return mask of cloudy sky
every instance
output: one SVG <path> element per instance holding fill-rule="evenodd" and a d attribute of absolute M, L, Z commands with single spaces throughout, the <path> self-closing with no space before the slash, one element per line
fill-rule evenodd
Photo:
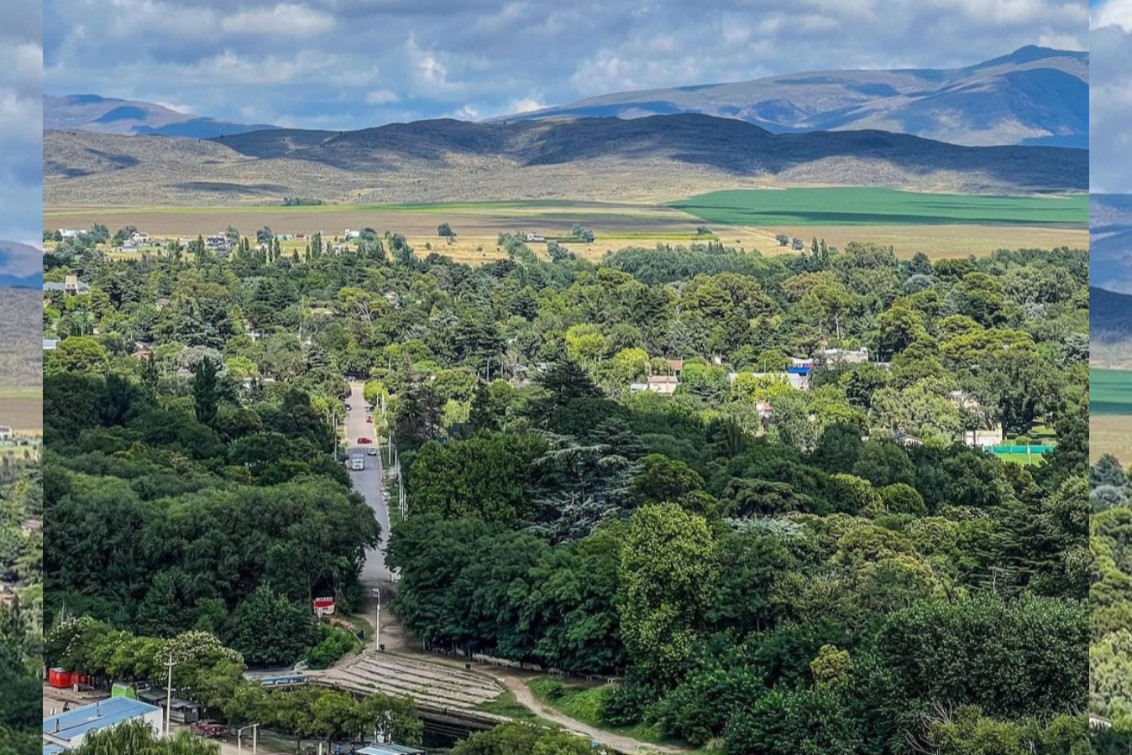
<path fill-rule="evenodd" d="M 1090 1 L 1091 48 L 1090 55 L 1090 184 L 1093 191 L 1132 192 L 1132 173 L 1127 156 L 1132 154 L 1132 135 L 1128 127 L 1132 114 L 1132 0 L 1108 0 L 1098 2 Z"/>
<path fill-rule="evenodd" d="M 5 2 L 0 5 L 0 239 L 40 245 L 42 229 L 42 148 L 42 5 L 38 0 L 22 2 Z"/>
<path fill-rule="evenodd" d="M 431 117 L 484 118 L 616 91 L 748 79 L 777 73 L 828 68 L 962 66 L 1001 55 L 1028 43 L 1083 50 L 1088 42 L 1088 11 L 1082 0 L 702 0 L 694 5 L 684 0 L 525 0 L 498 2 L 483 0 L 46 0 L 44 37 L 45 91 L 51 94 L 91 93 L 157 102 L 195 113 L 245 122 L 344 129 Z"/>

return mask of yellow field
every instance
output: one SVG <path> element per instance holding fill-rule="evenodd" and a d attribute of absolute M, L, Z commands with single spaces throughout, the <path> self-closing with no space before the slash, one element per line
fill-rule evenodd
<path fill-rule="evenodd" d="M 1090 432 L 1089 449 L 1090 461 L 1095 463 L 1102 455 L 1107 453 L 1113 455 L 1125 464 L 1132 462 L 1132 415 L 1090 415 Z"/>
<path fill-rule="evenodd" d="M 329 242 L 349 229 L 374 228 L 380 234 L 387 230 L 402 233 L 418 253 L 426 255 L 425 245 L 458 261 L 472 263 L 499 258 L 504 254 L 495 247 L 499 231 L 531 231 L 548 237 L 566 235 L 573 224 L 579 223 L 594 230 L 595 243 L 569 245 L 581 258 L 599 259 L 604 253 L 629 246 L 654 247 L 657 243 L 686 244 L 696 240 L 696 227 L 705 222 L 676 209 L 651 204 L 578 202 L 546 203 L 515 202 L 496 205 L 467 204 L 376 207 L 324 206 L 320 207 L 116 208 L 59 208 L 44 210 L 44 227 L 85 228 L 98 221 L 112 230 L 132 224 L 156 237 L 174 237 L 223 232 L 230 224 L 249 236 L 267 224 L 277 234 L 310 234 L 320 231 Z M 921 251 L 934 258 L 987 254 L 1001 248 L 1088 248 L 1088 230 L 1026 226 L 945 225 L 808 226 L 768 228 L 718 225 L 710 227 L 725 245 L 769 254 L 790 253 L 774 239 L 779 232 L 798 237 L 807 243 L 815 236 L 841 248 L 851 241 L 866 241 L 893 246 L 899 257 L 909 257 Z M 436 235 L 436 227 L 446 221 L 459 234 L 452 246 Z"/>

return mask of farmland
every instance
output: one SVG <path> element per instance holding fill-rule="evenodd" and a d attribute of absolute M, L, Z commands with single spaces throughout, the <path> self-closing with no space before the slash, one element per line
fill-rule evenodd
<path fill-rule="evenodd" d="M 696 228 L 705 225 L 727 246 L 769 254 L 790 253 L 774 239 L 779 233 L 809 241 L 814 236 L 842 248 L 851 241 L 868 241 L 892 247 L 898 256 L 908 258 L 921 251 L 933 258 L 979 256 L 1003 248 L 1088 248 L 1087 205 L 1084 198 L 991 197 L 917 194 L 879 189 L 791 189 L 705 194 L 671 204 L 553 200 L 310 206 L 47 208 L 43 216 L 46 228 L 85 228 L 98 221 L 113 229 L 133 225 L 155 236 L 180 236 L 223 231 L 229 224 L 247 234 L 266 225 L 282 235 L 321 232 L 329 239 L 349 228 L 400 232 L 419 251 L 427 247 L 467 264 L 503 257 L 495 242 L 499 231 L 531 231 L 550 237 L 565 235 L 575 222 L 594 229 L 595 242 L 570 246 L 581 257 L 596 261 L 606 252 L 632 246 L 678 245 L 703 240 Z M 452 245 L 437 237 L 436 228 L 445 221 L 458 233 Z M 751 197 L 760 198 L 758 208 L 749 207 Z M 728 201 L 748 203 L 743 208 Z"/>
<path fill-rule="evenodd" d="M 1109 453 L 1126 462 L 1132 458 L 1132 384 L 1132 371 L 1104 369 L 1090 369 L 1090 458 L 1095 461 L 1103 454 Z"/>
<path fill-rule="evenodd" d="M 885 225 L 1041 225 L 1086 226 L 1088 221 L 1088 199 L 1086 195 L 1060 196 L 995 196 L 928 193 L 869 187 L 831 187 L 827 188 L 796 188 L 777 190 L 739 190 L 712 192 L 676 202 L 671 205 L 712 223 L 733 225 L 782 226 L 786 225 L 817 226 L 850 225 L 862 226 Z"/>

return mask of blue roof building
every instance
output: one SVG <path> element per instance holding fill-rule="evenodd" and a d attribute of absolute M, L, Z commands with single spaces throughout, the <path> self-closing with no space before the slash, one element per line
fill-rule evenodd
<path fill-rule="evenodd" d="M 59 339 L 53 339 L 43 338 L 43 350 L 52 350 L 56 349 L 59 342 Z"/>
<path fill-rule="evenodd" d="M 374 744 L 357 751 L 357 755 L 425 755 L 425 751 L 419 748 L 392 744 Z"/>
<path fill-rule="evenodd" d="M 87 734 L 112 727 L 118 724 L 140 718 L 150 724 L 160 736 L 163 729 L 163 712 L 161 708 L 124 697 L 118 697 L 99 701 L 67 712 L 45 717 L 43 723 L 44 755 L 48 752 L 47 747 L 54 745 L 65 751 L 77 749 Z"/>

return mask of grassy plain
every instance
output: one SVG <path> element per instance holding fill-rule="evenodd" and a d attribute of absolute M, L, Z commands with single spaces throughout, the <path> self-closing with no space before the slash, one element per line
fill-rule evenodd
<path fill-rule="evenodd" d="M 32 388 L 0 388 L 0 425 L 10 426 L 16 434 L 38 436 L 42 434 L 43 422 L 43 400 L 41 386 Z"/>
<path fill-rule="evenodd" d="M 48 208 L 44 215 L 45 227 L 85 228 L 98 221 L 113 230 L 130 224 L 161 238 L 221 232 L 231 224 L 247 235 L 266 225 L 281 234 L 310 234 L 320 230 L 328 241 L 343 234 L 346 228 L 400 232 L 415 249 L 425 251 L 425 245 L 460 262 L 477 263 L 502 257 L 495 244 L 499 231 L 532 231 L 547 237 L 564 236 L 575 222 L 593 228 L 595 242 L 569 246 L 581 257 L 595 261 L 607 252 L 628 246 L 674 245 L 701 240 L 695 229 L 706 224 L 725 245 L 770 254 L 791 253 L 774 239 L 780 233 L 807 241 L 816 236 L 839 248 L 854 240 L 891 245 L 899 256 L 909 257 L 921 251 L 934 258 L 987 254 L 999 248 L 1088 247 L 1087 202 L 1078 197 L 980 197 L 902 192 L 884 189 L 794 188 L 713 193 L 669 204 L 543 200 L 471 203 L 218 207 Z M 447 244 L 435 231 L 445 221 L 459 234 L 454 244 Z M 759 205 L 750 208 L 751 196 L 758 198 Z"/>
<path fill-rule="evenodd" d="M 1113 454 L 1124 463 L 1132 461 L 1132 370 L 1095 369 L 1090 369 L 1090 460 L 1095 461 L 1105 453 Z"/>

